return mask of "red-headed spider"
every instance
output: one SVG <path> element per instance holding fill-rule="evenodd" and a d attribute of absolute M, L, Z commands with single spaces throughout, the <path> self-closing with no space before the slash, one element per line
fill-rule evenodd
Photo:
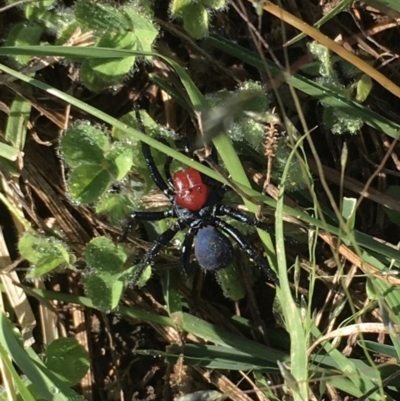
<path fill-rule="evenodd" d="M 151 263 L 162 248 L 169 243 L 180 230 L 187 230 L 181 249 L 181 263 L 184 271 L 188 273 L 191 251 L 194 242 L 194 253 L 200 266 L 207 271 L 216 271 L 226 267 L 233 261 L 233 248 L 229 237 L 235 242 L 264 273 L 268 281 L 275 284 L 279 284 L 276 275 L 270 268 L 265 259 L 247 240 L 237 229 L 219 217 L 226 216 L 238 221 L 270 232 L 271 226 L 259 221 L 252 216 L 244 213 L 235 208 L 221 203 L 225 189 L 213 190 L 205 181 L 200 173 L 195 169 L 188 167 L 182 171 L 175 172 L 171 177 L 170 166 L 172 159 L 168 158 L 164 169 L 167 180 L 171 182 L 174 189 L 170 187 L 159 171 L 154 161 L 149 145 L 142 141 L 142 151 L 152 179 L 159 188 L 168 198 L 171 203 L 172 207 L 166 211 L 146 212 L 132 212 L 128 217 L 126 226 L 121 240 L 125 241 L 135 221 L 140 220 L 155 221 L 172 217 L 178 219 L 173 225 L 160 235 L 151 248 L 144 256 L 135 272 L 132 285 L 136 285 L 145 268 Z M 145 132 L 138 110 L 136 114 L 140 130 Z"/>

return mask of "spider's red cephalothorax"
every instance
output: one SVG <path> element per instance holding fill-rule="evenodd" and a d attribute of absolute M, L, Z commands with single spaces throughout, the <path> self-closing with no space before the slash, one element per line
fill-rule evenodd
<path fill-rule="evenodd" d="M 158 238 L 144 256 L 137 268 L 133 280 L 133 284 L 137 283 L 144 270 L 154 259 L 163 247 L 169 243 L 179 231 L 186 230 L 181 250 L 181 263 L 184 270 L 188 272 L 193 247 L 197 261 L 203 269 L 210 271 L 216 271 L 224 268 L 230 264 L 233 258 L 232 239 L 264 273 L 268 281 L 278 285 L 278 279 L 269 266 L 263 255 L 259 253 L 239 230 L 221 218 L 225 216 L 256 228 L 271 231 L 271 226 L 259 221 L 252 216 L 222 202 L 224 194 L 228 187 L 219 185 L 212 180 L 206 182 L 200 172 L 190 167 L 171 175 L 170 169 L 172 158 L 168 157 L 164 167 L 164 178 L 158 168 L 151 153 L 151 147 L 142 141 L 142 151 L 152 179 L 159 188 L 167 197 L 172 205 L 169 209 L 161 211 L 139 211 L 130 213 L 121 241 L 125 241 L 131 228 L 137 219 L 152 221 L 156 221 L 168 218 L 176 219 L 174 223 L 165 231 Z M 142 132 L 146 132 L 137 110 L 138 125 Z"/>
<path fill-rule="evenodd" d="M 203 182 L 203 179 L 200 173 L 194 169 L 189 167 L 184 170 L 174 173 L 172 181 L 175 189 L 175 198 L 177 205 L 178 205 L 191 211 L 196 212 L 203 208 L 208 198 L 210 191 L 209 186 Z"/>

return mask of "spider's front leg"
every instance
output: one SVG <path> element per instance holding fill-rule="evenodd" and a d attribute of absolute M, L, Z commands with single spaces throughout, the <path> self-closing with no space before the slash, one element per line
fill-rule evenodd
<path fill-rule="evenodd" d="M 166 211 L 152 212 L 133 212 L 128 215 L 126 222 L 120 242 L 126 242 L 128 235 L 132 228 L 136 220 L 155 221 L 166 219 L 174 216 L 174 211 L 171 209 Z"/>

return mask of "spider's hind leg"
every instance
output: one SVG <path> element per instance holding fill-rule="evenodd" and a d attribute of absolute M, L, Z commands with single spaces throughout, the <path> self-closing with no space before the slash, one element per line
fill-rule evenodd
<path fill-rule="evenodd" d="M 222 230 L 226 234 L 234 240 L 244 252 L 246 252 L 249 257 L 264 273 L 268 281 L 274 284 L 279 285 L 279 281 L 275 273 L 269 266 L 265 259 L 246 239 L 240 232 L 240 231 L 224 221 L 216 218 L 214 222 L 214 225 Z"/>
<path fill-rule="evenodd" d="M 248 225 L 255 228 L 259 228 L 269 233 L 274 234 L 274 225 L 272 224 L 265 223 L 257 219 L 253 216 L 249 214 L 243 212 L 234 207 L 227 205 L 218 205 L 216 212 L 216 216 L 227 216 L 235 220 Z"/>

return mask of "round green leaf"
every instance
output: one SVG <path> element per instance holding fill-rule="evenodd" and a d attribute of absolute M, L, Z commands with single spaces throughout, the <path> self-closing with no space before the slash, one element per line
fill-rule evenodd
<path fill-rule="evenodd" d="M 113 58 L 107 59 L 102 58 L 100 59 L 90 59 L 89 64 L 92 70 L 100 76 L 104 81 L 117 82 L 130 71 L 135 61 L 135 56 L 131 56 L 126 58 L 118 59 Z M 137 42 L 135 33 L 129 32 L 116 32 L 110 31 L 103 35 L 97 45 L 99 47 L 134 50 L 137 48 L 136 43 Z"/>
<path fill-rule="evenodd" d="M 94 305 L 98 308 L 108 313 L 109 312 L 117 307 L 123 293 L 124 287 L 122 281 L 117 280 L 115 275 L 101 274 L 99 275 L 93 274 L 86 277 L 84 281 L 87 296 L 91 299 Z"/>
<path fill-rule="evenodd" d="M 77 201 L 85 204 L 95 202 L 105 193 L 111 184 L 111 178 L 109 172 L 100 165 L 86 165 L 86 164 L 78 167 L 73 170 L 69 178 L 69 191 L 71 196 Z"/>
<path fill-rule="evenodd" d="M 109 149 L 110 145 L 108 138 L 104 133 L 96 128 L 86 124 L 79 124 L 67 130 L 60 142 L 60 150 L 63 157 L 67 164 L 72 167 L 76 167 L 85 164 L 101 164 L 104 159 L 104 152 Z"/>
<path fill-rule="evenodd" d="M 125 8 L 124 13 L 129 20 L 131 25 L 137 41 L 136 46 L 137 50 L 148 51 L 150 52 L 152 49 L 154 41 L 158 35 L 158 31 L 154 24 L 149 16 L 139 13 L 132 8 Z"/>
<path fill-rule="evenodd" d="M 84 256 L 87 263 L 91 269 L 96 271 L 96 275 L 100 272 L 114 274 L 120 272 L 123 265 L 127 258 L 127 254 L 124 247 L 115 245 L 111 240 L 105 237 L 99 237 L 90 241 L 85 250 Z"/>
<path fill-rule="evenodd" d="M 18 245 L 21 256 L 23 257 L 33 264 L 33 268 L 27 276 L 31 278 L 35 277 L 40 277 L 59 267 L 67 267 L 75 260 L 64 243 L 52 237 L 46 237 L 36 233 L 26 233 L 20 240 Z"/>
<path fill-rule="evenodd" d="M 83 85 L 84 85 L 90 90 L 95 93 L 99 92 L 104 89 L 113 84 L 103 80 L 101 76 L 95 72 L 93 70 L 90 65 L 90 60 L 88 59 L 83 61 L 81 65 L 80 72 L 80 79 Z"/>
<path fill-rule="evenodd" d="M 82 345 L 81 346 L 75 338 L 59 338 L 49 344 L 45 352 L 46 359 L 45 363 L 48 368 L 62 380 L 70 386 L 77 384 L 86 374 L 90 365 L 89 355 Z"/>
<path fill-rule="evenodd" d="M 131 145 L 126 143 L 115 143 L 111 151 L 106 157 L 109 163 L 110 168 L 115 179 L 119 181 L 123 179 L 129 172 L 133 164 L 133 150 Z"/>
<path fill-rule="evenodd" d="M 207 10 L 202 4 L 198 3 L 194 3 L 185 7 L 182 11 L 183 25 L 185 29 L 193 38 L 197 39 L 201 39 L 205 37 L 208 33 L 209 16 Z"/>

